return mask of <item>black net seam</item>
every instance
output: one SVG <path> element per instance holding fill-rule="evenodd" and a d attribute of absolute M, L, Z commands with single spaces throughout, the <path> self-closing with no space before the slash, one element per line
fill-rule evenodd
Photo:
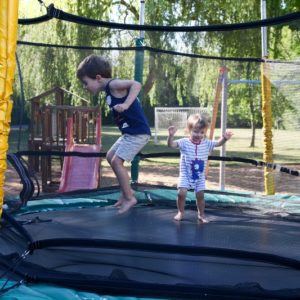
<path fill-rule="evenodd" d="M 180 52 L 169 50 L 160 49 L 147 46 L 137 47 L 101 47 L 85 46 L 65 45 L 51 44 L 39 43 L 24 41 L 18 41 L 17 44 L 20 45 L 24 45 L 40 47 L 59 48 L 73 49 L 84 50 L 105 50 L 109 51 L 113 50 L 126 51 L 148 51 L 154 53 L 160 53 L 174 55 L 189 57 L 194 58 L 211 59 L 229 61 L 235 61 L 254 62 L 261 63 L 267 60 L 259 58 L 254 58 L 248 57 L 250 58 L 233 57 L 211 56 L 197 54 Z M 272 62 L 271 60 L 267 62 Z"/>
<path fill-rule="evenodd" d="M 172 32 L 205 32 L 220 31 L 243 30 L 247 29 L 264 27 L 282 24 L 300 19 L 300 11 L 293 13 L 287 14 L 282 16 L 242 23 L 226 24 L 217 24 L 202 26 L 172 26 L 150 25 L 124 24 L 91 19 L 64 12 L 64 11 L 55 8 L 53 4 L 50 4 L 47 9 L 47 15 L 38 18 L 26 19 L 19 19 L 19 24 L 25 25 L 29 25 L 33 24 L 38 23 L 39 19 L 45 21 L 47 17 L 49 18 L 54 18 L 80 24 L 92 26 L 104 27 L 112 29 L 119 29 L 151 31 Z"/>
<path fill-rule="evenodd" d="M 300 176 L 300 172 L 296 170 L 292 170 L 288 168 L 275 164 L 257 160 L 238 157 L 231 157 L 213 156 L 209 156 L 208 159 L 211 160 L 224 161 L 235 162 L 239 162 L 246 163 L 261 167 L 265 167 L 295 176 Z M 106 153 L 92 153 L 80 152 L 72 151 L 74 152 L 54 151 L 20 151 L 15 154 L 22 156 L 68 156 L 91 157 L 106 157 Z M 152 153 L 146 154 L 140 153 L 137 155 L 139 159 L 155 158 L 160 157 L 179 157 L 181 154 L 173 152 L 169 152 L 167 153 Z"/>

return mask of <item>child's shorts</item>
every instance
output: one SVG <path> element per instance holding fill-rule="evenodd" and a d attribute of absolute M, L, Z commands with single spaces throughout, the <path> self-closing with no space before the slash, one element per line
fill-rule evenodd
<path fill-rule="evenodd" d="M 188 190 L 193 189 L 196 193 L 200 191 L 204 191 L 205 189 L 205 179 L 204 175 L 200 177 L 200 179 L 193 181 L 189 180 L 188 177 L 181 174 L 180 178 L 179 176 L 179 181 L 177 187 L 178 188 L 185 188 Z"/>
<path fill-rule="evenodd" d="M 113 144 L 109 151 L 114 151 L 117 156 L 125 161 L 132 161 L 133 159 L 139 152 L 148 142 L 150 138 L 150 136 L 145 134 L 140 135 L 136 135 L 124 134 Z"/>

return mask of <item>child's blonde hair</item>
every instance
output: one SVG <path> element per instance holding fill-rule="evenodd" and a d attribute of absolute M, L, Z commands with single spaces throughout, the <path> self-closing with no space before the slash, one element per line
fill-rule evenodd
<path fill-rule="evenodd" d="M 193 114 L 189 116 L 187 120 L 187 124 L 186 131 L 190 133 L 193 129 L 197 128 L 198 129 L 207 129 L 209 125 L 209 120 L 207 115 L 203 114 Z"/>

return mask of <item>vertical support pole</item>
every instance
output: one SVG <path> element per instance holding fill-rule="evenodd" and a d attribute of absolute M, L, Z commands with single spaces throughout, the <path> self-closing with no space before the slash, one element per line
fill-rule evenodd
<path fill-rule="evenodd" d="M 18 22 L 18 0 L 0 0 L 0 45 L 1 43 L 0 52 L 0 218 L 2 215 L 4 196 L 4 186 L 5 172 L 7 168 L 6 158 L 8 147 L 8 137 L 10 130 L 11 114 L 13 103 L 11 99 L 13 91 L 13 83 L 15 74 L 16 60 L 16 46 Z"/>
<path fill-rule="evenodd" d="M 156 145 L 158 142 L 158 116 L 157 107 L 155 107 L 154 121 L 155 125 L 155 134 L 154 141 Z"/>
<path fill-rule="evenodd" d="M 263 160 L 268 163 L 273 163 L 273 154 L 272 131 L 272 105 L 271 88 L 271 84 L 269 74 L 269 65 L 266 63 L 261 63 L 261 78 L 262 100 L 262 108 L 263 130 L 263 143 L 264 147 Z M 264 180 L 265 194 L 270 195 L 275 195 L 275 181 L 273 171 L 271 168 L 264 167 Z M 262 58 L 268 58 L 267 39 L 267 28 L 262 26 L 261 31 L 261 40 Z M 267 19 L 266 0 L 261 0 L 261 19 Z"/>
<path fill-rule="evenodd" d="M 227 108 L 228 88 L 228 73 L 226 68 L 224 68 L 223 78 L 222 85 L 222 94 L 221 115 L 221 135 L 222 137 L 225 133 L 227 126 Z M 225 190 L 225 163 L 224 161 L 220 161 L 219 182 L 219 187 L 221 191 Z M 226 144 L 223 144 L 220 150 L 220 156 L 226 156 Z"/>
<path fill-rule="evenodd" d="M 210 129 L 209 134 L 209 138 L 211 141 L 214 137 L 214 132 L 216 124 L 217 116 L 219 107 L 220 97 L 222 89 L 223 77 L 224 72 L 227 70 L 225 66 L 221 67 L 220 66 L 218 78 L 217 79 L 215 95 L 213 105 L 213 109 L 212 113 Z M 205 174 L 206 178 L 208 177 L 209 167 L 209 162 L 208 160 L 206 167 Z"/>
<path fill-rule="evenodd" d="M 267 43 L 267 28 L 265 27 L 261 27 L 261 43 L 262 57 L 266 57 L 268 56 Z M 266 9 L 266 0 L 261 0 L 261 18 L 262 20 L 267 18 Z"/>
<path fill-rule="evenodd" d="M 136 40 L 136 47 L 142 49 L 137 49 L 135 53 L 135 72 L 134 79 L 142 84 L 143 82 L 143 77 L 144 55 L 144 51 L 142 47 L 143 47 L 144 41 L 144 31 L 140 31 L 140 36 Z M 139 158 L 136 156 L 131 163 L 131 182 L 133 183 L 137 183 L 138 181 L 139 169 Z M 140 0 L 140 25 L 144 25 L 144 10 L 145 2 L 144 0 Z M 140 98 L 141 103 L 143 103 L 143 92 L 141 91 L 139 95 L 139 100 Z"/>
<path fill-rule="evenodd" d="M 261 63 L 261 70 L 262 104 L 262 108 L 263 130 L 263 136 L 264 134 L 263 141 L 264 147 L 263 160 L 268 163 L 273 163 L 273 154 L 272 131 L 272 118 L 271 87 L 271 83 L 268 75 L 269 71 L 269 65 L 266 63 Z M 264 167 L 264 179 L 265 195 L 275 195 L 275 183 L 274 176 L 272 168 Z"/>

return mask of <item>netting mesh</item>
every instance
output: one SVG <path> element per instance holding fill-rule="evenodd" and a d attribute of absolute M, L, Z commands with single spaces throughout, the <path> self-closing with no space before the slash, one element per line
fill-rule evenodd
<path fill-rule="evenodd" d="M 270 72 L 269 76 L 272 86 L 273 90 L 275 94 L 279 94 L 283 100 L 285 104 L 289 109 L 285 111 L 282 115 L 277 117 L 274 122 L 276 129 L 281 129 L 300 130 L 300 72 L 299 68 L 300 62 L 295 62 L 294 64 L 288 63 L 270 64 Z M 275 107 L 276 110 L 280 109 L 280 107 Z"/>
<path fill-rule="evenodd" d="M 98 99 L 87 95 L 75 75 L 78 64 L 86 56 L 93 53 L 107 57 L 113 64 L 113 77 L 133 79 L 137 68 L 142 69 L 143 89 L 140 99 L 151 126 L 155 128 L 155 107 L 212 107 L 216 97 L 220 66 L 228 69 L 228 81 L 222 85 L 222 91 L 219 97 L 219 102 L 227 96 L 227 127 L 234 131 L 234 137 L 226 146 L 228 156 L 236 156 L 261 160 L 263 156 L 263 139 L 261 102 L 260 67 L 260 28 L 242 30 L 211 32 L 145 32 L 144 44 L 149 48 L 142 48 L 137 52 L 142 55 L 142 60 L 135 61 L 137 50 L 123 47 L 134 47 L 139 32 L 87 26 L 60 21 L 53 20 L 39 24 L 19 27 L 19 42 L 17 51 L 22 73 L 25 99 L 29 99 L 55 86 L 59 86 L 90 101 L 88 105 L 105 104 L 103 96 Z M 271 60 L 272 102 L 274 149 L 274 163 L 286 164 L 296 168 L 300 161 L 298 150 L 300 146 L 299 125 L 299 66 L 296 60 L 299 53 L 295 50 L 299 35 L 298 22 L 294 21 L 283 25 L 273 26 L 269 29 L 270 38 L 278 32 L 289 42 L 278 45 L 281 51 L 273 52 L 270 46 L 270 57 L 293 60 L 282 64 Z M 148 152 L 165 151 L 167 134 L 165 131 L 159 138 L 158 149 L 151 142 L 144 150 Z M 249 184 L 253 190 L 263 191 L 263 172 L 260 168 L 257 179 L 249 178 Z M 112 120 L 107 107 L 102 105 L 103 125 L 112 125 Z M 79 105 L 81 100 L 68 93 L 63 100 L 65 104 Z M 215 133 L 215 139 L 220 136 L 221 109 L 219 104 Z M 15 107 L 20 99 L 20 82 L 16 79 L 15 88 Z M 166 127 L 170 122 L 170 113 L 164 113 L 161 119 Z M 181 114 L 176 121 L 184 129 L 185 114 Z M 181 25 L 203 25 L 201 20 Z M 30 104 L 26 101 L 26 111 L 29 116 Z M 103 151 L 109 150 L 109 143 L 103 145 Z M 293 84 L 282 84 L 283 81 L 293 81 Z M 97 14 L 96 19 L 105 17 Z M 288 175 L 283 174 L 284 182 Z M 237 46 L 228 48 L 229 44 Z M 217 155 L 219 150 L 212 153 Z M 229 169 L 231 164 L 226 164 Z"/>

